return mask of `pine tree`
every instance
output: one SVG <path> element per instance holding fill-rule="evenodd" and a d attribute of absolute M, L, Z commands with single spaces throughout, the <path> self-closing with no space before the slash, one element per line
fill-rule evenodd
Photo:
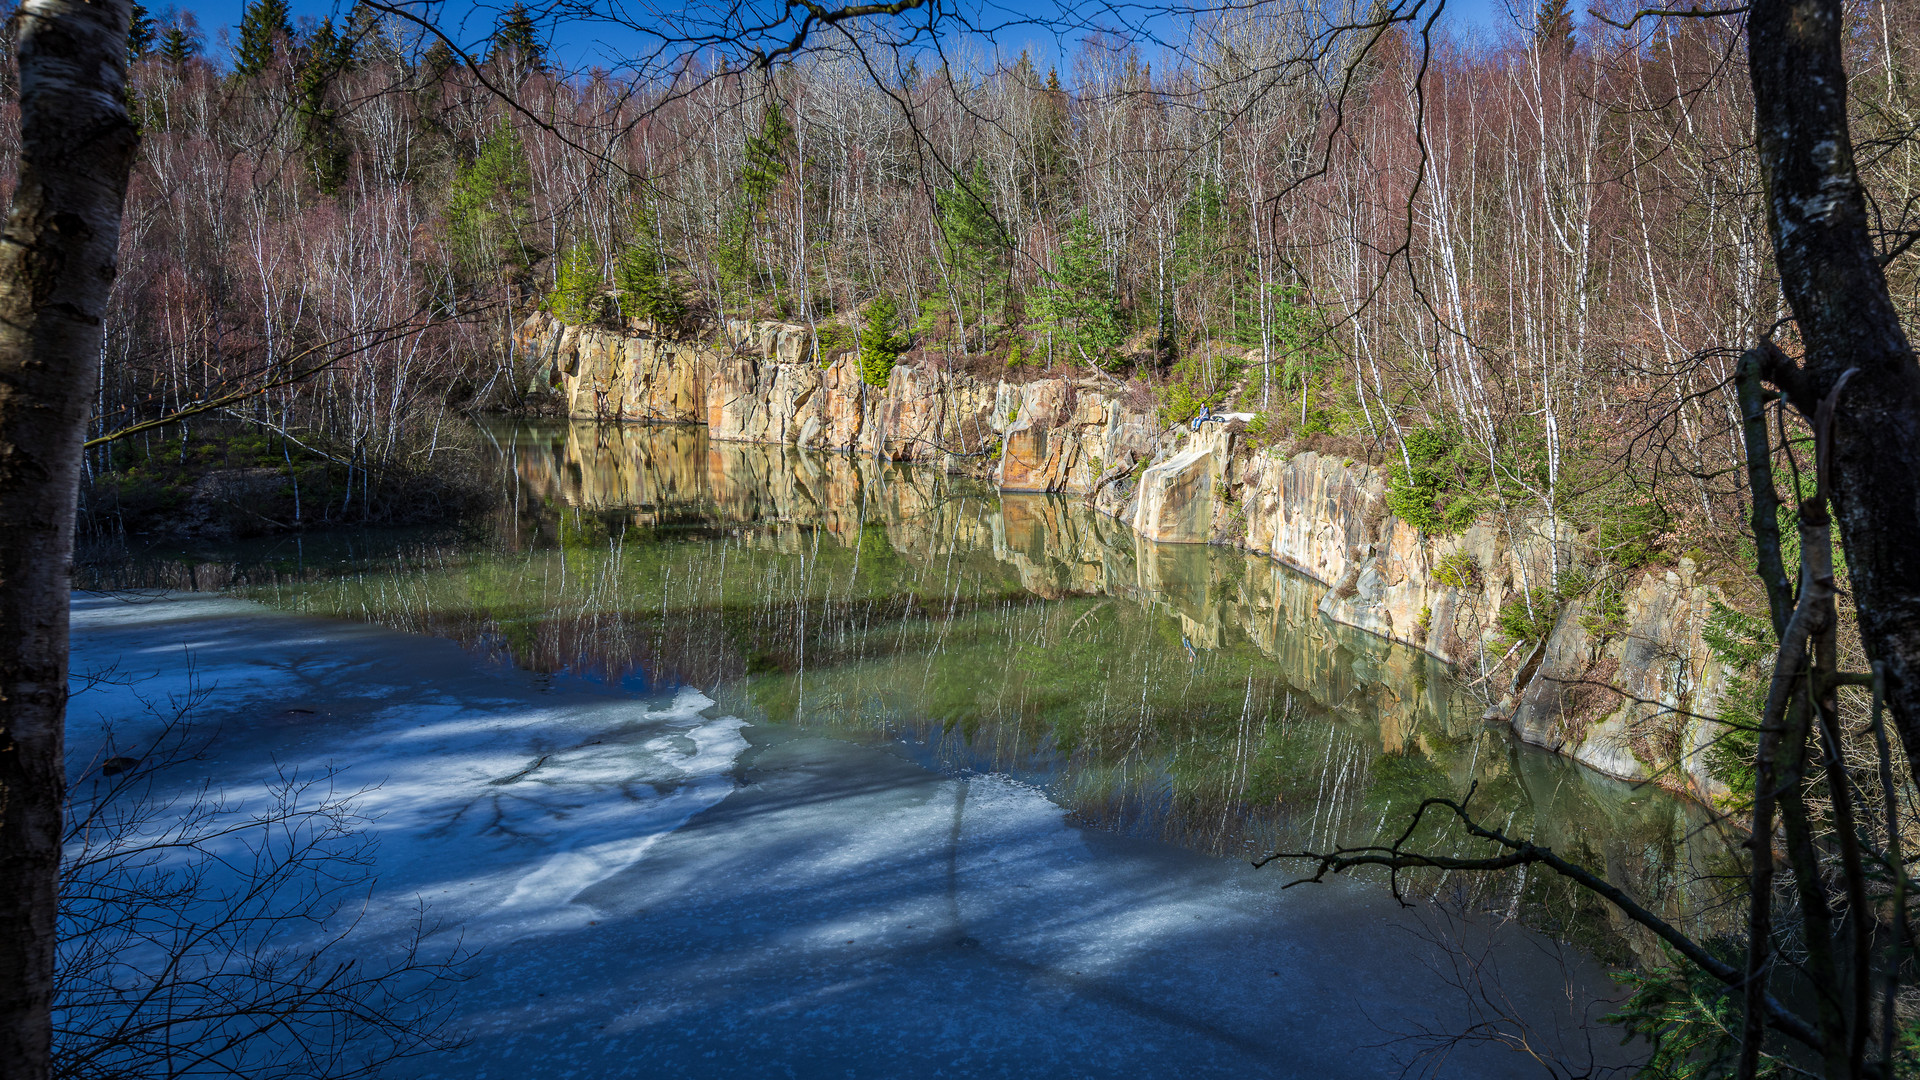
<path fill-rule="evenodd" d="M 1067 95 L 1062 86 L 1056 69 L 1050 69 L 1044 87 L 1036 89 L 1033 104 L 1033 120 L 1026 156 L 1026 186 L 1032 203 L 1037 212 L 1046 214 L 1060 208 L 1065 201 L 1070 187 L 1067 149 L 1071 138 L 1071 129 Z"/>
<path fill-rule="evenodd" d="M 515 58 L 526 71 L 544 71 L 546 66 L 545 49 L 536 26 L 524 3 L 516 2 L 505 13 L 492 39 L 488 62 L 496 62 L 507 57 Z"/>
<path fill-rule="evenodd" d="M 470 279 L 487 280 L 504 271 L 510 279 L 530 266 L 533 257 L 525 243 L 531 212 L 531 171 L 521 139 L 511 124 L 503 120 L 485 137 L 473 161 L 459 171 L 450 187 L 446 214 L 448 236 L 457 270 Z"/>
<path fill-rule="evenodd" d="M 1535 32 L 1543 53 L 1564 57 L 1571 55 L 1575 47 L 1574 29 L 1569 0 L 1540 0 L 1537 11 Z"/>
<path fill-rule="evenodd" d="M 1199 338 L 1205 341 L 1223 332 L 1222 314 L 1233 310 L 1232 292 L 1237 278 L 1231 252 L 1235 232 L 1222 186 L 1212 172 L 1206 172 L 1180 209 L 1174 241 L 1171 275 L 1176 293 L 1186 294 L 1186 309 L 1191 312 Z M 1180 327 L 1176 325 L 1176 310 L 1181 305 L 1168 297 L 1162 301 L 1160 332 L 1163 347 L 1179 347 Z"/>
<path fill-rule="evenodd" d="M 335 33 L 331 18 L 322 22 L 305 44 L 295 100 L 298 132 L 307 157 L 310 174 L 321 191 L 330 194 L 336 192 L 344 181 L 348 163 L 348 141 L 338 122 L 337 112 L 328 103 L 328 92 L 335 77 L 352 62 L 353 42 Z"/>
<path fill-rule="evenodd" d="M 985 199 L 991 188 L 984 163 L 978 161 L 964 184 L 958 180 L 936 193 L 940 233 L 961 299 L 962 315 L 979 324 L 984 348 L 987 319 L 1004 306 L 1011 267 L 1011 249 L 1004 229 Z"/>
<path fill-rule="evenodd" d="M 146 8 L 136 0 L 132 7 L 127 39 L 129 62 L 137 61 L 147 56 L 152 50 L 157 37 L 155 25 Z"/>
<path fill-rule="evenodd" d="M 726 232 L 727 238 L 718 254 L 718 268 L 723 284 L 735 290 L 752 291 L 763 274 L 753 255 L 753 228 L 762 221 L 786 175 L 793 134 L 778 98 L 774 98 L 763 111 L 761 127 L 745 142 L 740 180 L 740 197 L 729 216 Z"/>
<path fill-rule="evenodd" d="M 289 8 L 286 0 L 254 0 L 245 10 L 239 30 L 239 42 L 235 52 L 234 74 L 243 78 L 255 76 L 265 71 L 271 66 L 277 49 L 283 48 L 293 33 L 289 21 Z"/>
<path fill-rule="evenodd" d="M 177 69 L 183 66 L 198 53 L 199 45 L 197 35 L 193 33 L 186 19 L 190 19 L 190 15 L 183 19 L 178 17 L 161 36 L 158 53 L 168 64 Z"/>
<path fill-rule="evenodd" d="M 756 213 L 764 213 L 787 170 L 787 159 L 793 134 L 779 99 L 775 98 L 765 108 L 760 129 L 746 143 L 741 182 L 747 201 Z"/>
<path fill-rule="evenodd" d="M 557 267 L 555 284 L 547 299 L 548 309 L 564 322 L 578 324 L 594 322 L 602 316 L 604 304 L 604 277 L 597 247 L 590 239 L 581 239 L 568 248 Z"/>
<path fill-rule="evenodd" d="M 1056 339 L 1065 343 L 1072 355 L 1088 365 L 1111 369 L 1121 362 L 1117 350 L 1124 340 L 1125 328 L 1115 294 L 1113 277 L 1107 268 L 1107 248 L 1084 210 L 1069 222 L 1049 284 L 1038 291 L 1031 306 L 1039 318 L 1034 328 L 1054 335 Z"/>
<path fill-rule="evenodd" d="M 620 294 L 622 314 L 647 320 L 658 326 L 674 326 L 685 318 L 687 306 L 669 272 L 669 266 L 654 217 L 643 202 L 636 216 L 633 231 L 634 239 L 622 252 L 615 269 L 615 282 Z"/>
<path fill-rule="evenodd" d="M 868 304 L 859 344 L 859 370 L 863 383 L 885 389 L 899 356 L 906 351 L 909 342 L 898 333 L 898 309 L 892 298 L 883 292 Z"/>
<path fill-rule="evenodd" d="M 460 63 L 458 58 L 446 43 L 437 39 L 426 49 L 421 59 L 421 66 L 426 72 L 426 82 L 430 83 L 435 82 Z"/>

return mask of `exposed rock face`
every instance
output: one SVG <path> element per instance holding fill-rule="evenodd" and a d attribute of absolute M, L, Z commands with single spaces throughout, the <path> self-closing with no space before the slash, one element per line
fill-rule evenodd
<path fill-rule="evenodd" d="M 1220 425 L 1207 425 L 1205 430 L 1187 435 L 1177 451 L 1150 466 L 1141 474 L 1130 520 L 1134 529 L 1146 539 L 1174 543 L 1201 543 L 1214 539 L 1216 488 L 1226 475 L 1232 436 Z"/>
<path fill-rule="evenodd" d="M 1487 719 L 1510 720 L 1521 737 L 1618 777 L 1655 780 L 1707 797 L 1716 793 L 1701 756 L 1719 726 L 1710 721 L 1726 678 L 1700 638 L 1711 593 L 1690 563 L 1637 576 L 1621 590 L 1625 614 L 1600 623 L 1589 599 L 1569 602 L 1546 641 L 1510 642 L 1497 625 L 1503 606 L 1545 605 L 1578 545 L 1543 520 L 1476 524 L 1455 537 L 1429 537 L 1393 517 L 1388 509 L 1386 476 L 1378 469 L 1309 452 L 1288 458 L 1241 448 L 1238 423 L 1163 429 L 1151 407 L 1131 406 L 1106 383 L 1062 379 L 991 383 L 935 367 L 899 366 L 883 390 L 862 383 L 852 352 L 818 361 L 810 328 L 795 324 L 731 321 L 716 341 L 678 341 L 651 332 L 569 326 L 538 312 L 520 327 L 516 344 L 546 369 L 576 418 L 702 423 L 713 441 L 781 444 L 934 466 L 991 480 L 1003 491 L 1084 495 L 1096 510 L 1158 544 L 1232 543 L 1266 555 L 1324 585 L 1310 614 L 1290 592 L 1285 620 L 1310 618 L 1408 644 L 1448 662 L 1485 701 Z M 795 498 L 830 505 L 833 494 L 796 458 Z M 1143 544 L 1141 573 L 1162 577 L 1146 563 L 1178 562 L 1177 550 Z M 1084 583 L 1035 576 L 1034 591 L 1087 591 Z M 1189 639 L 1204 644 L 1208 628 L 1195 621 Z M 621 483 L 658 486 L 663 479 L 637 476 Z M 1022 520 L 1015 503 L 1008 502 L 1007 521 Z"/>
<path fill-rule="evenodd" d="M 1715 592 L 1700 581 L 1694 561 L 1682 557 L 1677 568 L 1640 575 L 1623 594 L 1618 612 L 1597 611 L 1594 597 L 1572 601 L 1546 645 L 1540 666 L 1521 694 L 1513 720 L 1515 731 L 1525 740 L 1566 754 L 1616 776 L 1651 780 L 1660 766 L 1675 767 L 1697 796 L 1708 799 L 1725 791 L 1708 775 L 1703 757 L 1707 748 L 1724 728 L 1704 717 L 1713 714 L 1730 674 L 1712 656 L 1701 636 Z"/>
<path fill-rule="evenodd" d="M 566 325 L 541 312 L 528 317 L 516 335 L 518 347 L 549 373 L 549 381 L 564 392 L 569 415 L 577 418 L 703 423 L 714 440 L 789 444 L 804 448 L 873 455 L 887 460 L 929 463 L 994 479 L 1006 490 L 1088 493 L 1113 461 L 1131 462 L 1151 452 L 1158 426 L 1149 410 L 1131 409 L 1083 384 L 1057 378 L 1025 384 L 991 383 L 936 368 L 900 366 L 883 390 L 861 382 L 854 354 L 845 352 L 818 364 L 809 328 L 790 324 L 731 322 L 721 341 L 675 341 L 642 328 L 629 331 Z"/>

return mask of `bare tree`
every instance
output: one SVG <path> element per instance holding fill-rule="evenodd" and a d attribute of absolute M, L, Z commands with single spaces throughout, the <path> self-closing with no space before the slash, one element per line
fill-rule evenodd
<path fill-rule="evenodd" d="M 363 921 L 373 890 L 375 845 L 353 791 L 340 790 L 330 772 L 307 776 L 283 772 L 240 792 L 181 782 L 181 767 L 193 761 L 211 733 L 196 729 L 191 716 L 209 695 L 196 687 L 182 700 L 146 707 L 161 723 L 136 747 L 116 746 L 110 725 L 67 808 L 51 1076 L 70 1079 L 228 1077 L 342 1080 L 373 1075 L 392 1062 L 456 1045 L 450 1023 L 451 995 L 470 953 L 417 910 L 408 926 L 381 938 Z"/>

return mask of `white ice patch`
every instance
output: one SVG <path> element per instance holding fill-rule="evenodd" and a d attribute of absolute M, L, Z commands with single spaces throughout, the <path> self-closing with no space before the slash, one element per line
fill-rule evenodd
<path fill-rule="evenodd" d="M 500 906 L 520 910 L 563 907 L 584 891 L 637 863 L 653 844 L 725 798 L 737 786 L 729 773 L 748 744 L 738 732 L 747 722 L 734 717 L 725 717 L 703 724 L 680 737 L 664 736 L 647 741 L 644 748 L 688 778 L 686 783 L 666 795 L 623 801 L 615 806 L 582 807 L 568 831 L 567 848 L 521 878 Z M 678 743 L 684 739 L 693 743 L 694 751 L 676 756 Z"/>

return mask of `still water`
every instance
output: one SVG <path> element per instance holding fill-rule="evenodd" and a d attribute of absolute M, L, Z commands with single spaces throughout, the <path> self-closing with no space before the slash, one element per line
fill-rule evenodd
<path fill-rule="evenodd" d="M 1007 773 L 1038 785 L 1086 826 L 1146 836 L 1222 856 L 1372 842 L 1398 834 L 1422 798 L 1468 792 L 1479 819 L 1577 858 L 1683 924 L 1713 918 L 1714 877 L 1730 870 L 1727 842 L 1701 807 L 1653 788 L 1624 784 L 1518 742 L 1431 656 L 1322 621 L 1315 607 L 1326 586 L 1234 548 L 1150 543 L 1071 498 L 1011 494 L 926 469 L 780 448 L 709 442 L 703 428 L 556 422 L 486 427 L 480 441 L 499 499 L 487 521 L 453 532 L 345 534 L 207 550 L 165 546 L 98 553 L 82 575 L 89 587 L 216 587 L 284 609 L 435 635 L 557 681 L 586 680 L 639 693 L 692 684 L 736 716 L 859 740 L 903 742 L 932 767 Z M 1611 963 L 1658 960 L 1648 941 L 1556 879 L 1517 872 L 1474 881 L 1431 874 L 1407 883 L 1566 936 Z M 1478 854 L 1458 836 L 1436 829 L 1428 845 Z"/>

